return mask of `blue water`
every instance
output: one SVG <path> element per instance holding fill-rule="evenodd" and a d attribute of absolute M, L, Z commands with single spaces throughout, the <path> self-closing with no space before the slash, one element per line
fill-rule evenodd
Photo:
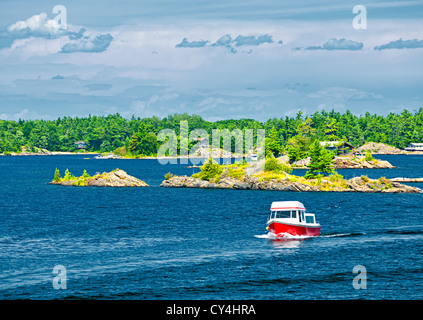
<path fill-rule="evenodd" d="M 159 188 L 162 178 L 168 171 L 178 174 L 192 174 L 193 170 L 185 165 L 161 165 L 155 160 L 96 160 L 75 156 L 0 157 L 0 299 L 423 299 L 423 194 L 301 193 L 268 191 L 181 189 Z M 316 238 L 279 240 L 268 239 L 265 227 L 271 201 L 296 200 L 303 202 L 309 212 L 314 212 L 322 227 L 322 235 Z M 67 167 L 74 175 L 81 175 L 84 168 L 91 174 L 120 168 L 150 184 L 150 188 L 95 188 L 65 187 L 45 184 L 51 181 L 56 167 L 63 173 Z M 339 170 L 346 177 L 366 175 L 370 177 L 423 177 L 423 156 L 378 156 L 389 161 L 398 169 L 372 170 Z M 367 288 L 358 290 L 353 288 L 353 268 L 358 265 L 364 266 L 367 273 Z M 56 290 L 53 286 L 53 269 L 57 264 L 66 267 L 66 289 Z"/>

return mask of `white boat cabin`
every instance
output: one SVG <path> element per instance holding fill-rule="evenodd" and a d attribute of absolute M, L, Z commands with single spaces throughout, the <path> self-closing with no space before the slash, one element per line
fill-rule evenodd
<path fill-rule="evenodd" d="M 315 219 L 315 215 L 311 213 L 306 213 L 306 209 L 302 203 L 297 201 L 281 201 L 277 202 L 272 202 L 271 209 L 270 217 L 269 218 L 269 222 L 275 220 L 282 220 L 286 223 L 301 224 L 317 224 Z"/>

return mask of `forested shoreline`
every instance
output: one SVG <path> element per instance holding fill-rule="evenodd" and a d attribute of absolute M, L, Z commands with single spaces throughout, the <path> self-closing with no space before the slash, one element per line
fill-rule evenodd
<path fill-rule="evenodd" d="M 293 138 L 301 134 L 305 136 L 308 134 L 321 141 L 328 140 L 340 140 L 347 141 L 355 147 L 362 145 L 368 142 L 379 142 L 403 149 L 411 143 L 423 143 L 423 107 L 413 113 L 405 109 L 399 114 L 391 113 L 386 116 L 367 113 L 363 115 L 355 115 L 349 111 L 343 113 L 332 111 L 322 111 L 309 115 L 305 115 L 300 111 L 293 117 L 271 118 L 264 122 L 251 119 L 235 119 L 210 122 L 197 115 L 181 114 L 172 114 L 161 119 L 157 117 L 124 119 L 120 114 L 101 116 L 75 117 L 65 117 L 54 120 L 22 120 L 16 121 L 0 120 L 0 153 L 21 152 L 23 146 L 27 152 L 40 147 L 51 151 L 74 152 L 78 150 L 77 141 L 84 141 L 86 145 L 85 150 L 92 152 L 114 152 L 118 154 L 125 154 L 153 156 L 157 154 L 158 148 L 164 143 L 156 138 L 161 129 L 169 129 L 174 130 L 179 139 L 181 121 L 188 121 L 188 131 L 196 129 L 203 129 L 210 135 L 213 129 L 243 130 L 248 129 L 265 129 L 266 138 L 276 140 L 281 149 L 285 148 Z"/>

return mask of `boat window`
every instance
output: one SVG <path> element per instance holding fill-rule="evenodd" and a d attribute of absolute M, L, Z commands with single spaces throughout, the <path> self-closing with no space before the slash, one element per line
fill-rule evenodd
<path fill-rule="evenodd" d="M 306 216 L 306 223 L 315 223 L 314 218 L 314 216 Z"/>
<path fill-rule="evenodd" d="M 278 211 L 277 218 L 289 218 L 290 216 L 290 211 Z"/>
<path fill-rule="evenodd" d="M 291 211 L 291 218 L 292 218 L 296 219 L 297 217 L 297 211 Z"/>

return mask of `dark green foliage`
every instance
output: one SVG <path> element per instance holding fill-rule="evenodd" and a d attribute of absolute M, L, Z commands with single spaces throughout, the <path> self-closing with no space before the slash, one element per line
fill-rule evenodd
<path fill-rule="evenodd" d="M 223 171 L 222 167 L 217 163 L 213 161 L 214 160 L 210 157 L 202 166 L 200 172 L 192 176 L 195 177 L 202 179 L 200 180 L 205 180 L 209 181 L 216 178 L 220 176 Z"/>
<path fill-rule="evenodd" d="M 281 150 L 280 140 L 278 134 L 278 133 L 275 127 L 272 127 L 272 128 L 270 132 L 269 137 L 266 138 L 265 147 L 266 145 L 266 152 L 264 153 L 268 154 L 269 152 L 273 154 L 273 156 L 278 156 Z"/>
<path fill-rule="evenodd" d="M 56 182 L 60 182 L 61 180 L 61 178 L 59 170 L 56 168 L 54 175 L 53 181 Z"/>
<path fill-rule="evenodd" d="M 285 164 L 278 161 L 279 160 L 272 155 L 269 155 L 265 160 L 265 164 L 264 171 L 277 172 L 285 172 L 290 173 L 293 171 L 292 170 L 291 166 Z"/>
<path fill-rule="evenodd" d="M 321 146 L 319 141 L 317 140 L 311 145 L 310 154 L 310 159 L 309 170 L 304 177 L 307 179 L 311 179 L 316 178 L 321 174 L 327 175 L 334 172 L 334 154 L 330 151 L 326 150 L 325 148 Z"/>
<path fill-rule="evenodd" d="M 87 172 L 85 168 L 82 176 L 84 178 L 89 178 L 90 176 Z"/>
<path fill-rule="evenodd" d="M 287 143 L 287 152 L 289 157 L 290 163 L 303 159 L 307 158 L 309 154 L 310 145 L 312 140 L 315 135 L 315 130 L 312 126 L 313 122 L 309 117 L 302 122 L 299 122 L 297 129 L 298 134 L 295 136 L 290 138 Z"/>
<path fill-rule="evenodd" d="M 69 181 L 74 179 L 76 177 L 72 175 L 68 169 L 65 170 L 65 175 L 63 179 L 65 181 Z"/>
<path fill-rule="evenodd" d="M 380 142 L 400 148 L 404 148 L 412 142 L 423 142 L 423 107 L 413 113 L 405 110 L 398 114 L 391 113 L 386 116 L 372 115 L 368 113 L 358 116 L 353 114 L 349 111 L 343 114 L 333 111 L 328 112 L 324 111 L 317 112 L 304 118 L 301 112 L 293 117 L 270 118 L 263 123 L 252 119 L 239 119 L 210 122 L 203 119 L 199 115 L 178 114 L 172 114 L 160 120 L 158 117 L 125 119 L 118 114 L 105 116 L 91 116 L 83 118 L 75 117 L 66 117 L 51 121 L 43 120 L 28 120 L 12 121 L 0 120 L 0 153 L 20 152 L 25 145 L 34 151 L 38 148 L 43 148 L 52 151 L 78 151 L 75 141 L 85 141 L 87 145 L 86 151 L 99 152 L 110 152 L 123 147 L 134 155 L 153 155 L 157 153 L 158 146 L 164 142 L 157 142 L 157 136 L 160 130 L 165 129 L 174 130 L 178 139 L 177 144 L 179 149 L 180 127 L 180 121 L 184 120 L 188 121 L 188 132 L 194 129 L 204 129 L 210 136 L 213 129 L 227 129 L 231 132 L 235 129 L 240 129 L 243 133 L 247 129 L 254 129 L 254 144 L 256 143 L 257 129 L 265 129 L 268 147 L 276 156 L 285 145 L 289 153 L 297 160 L 307 156 L 310 141 L 316 139 L 320 141 L 329 140 L 339 140 L 343 139 L 355 146 L 360 146 L 367 142 Z"/>
<path fill-rule="evenodd" d="M 288 141 L 287 150 L 289 158 L 291 163 L 295 162 L 295 161 L 307 158 L 309 154 L 310 144 L 310 138 L 303 136 L 299 134 L 294 137 L 290 138 Z"/>
<path fill-rule="evenodd" d="M 164 175 L 165 180 L 168 180 L 170 179 L 175 175 L 169 172 L 168 173 Z"/>
<path fill-rule="evenodd" d="M 374 160 L 374 158 L 370 151 L 368 150 L 365 155 L 365 161 L 370 161 Z"/>

